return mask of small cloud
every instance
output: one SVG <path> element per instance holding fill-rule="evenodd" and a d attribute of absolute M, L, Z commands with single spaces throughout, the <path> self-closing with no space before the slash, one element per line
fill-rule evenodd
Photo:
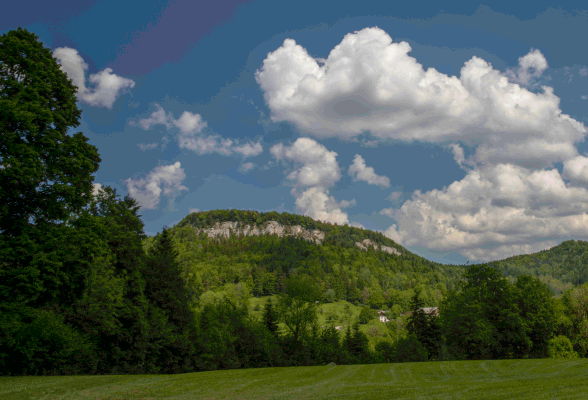
<path fill-rule="evenodd" d="M 88 68 L 88 64 L 84 62 L 83 58 L 79 55 L 77 50 L 66 47 L 61 47 L 54 50 L 53 55 L 61 66 L 60 68 L 78 89 L 77 96 L 78 100 L 89 105 L 97 107 L 104 107 L 111 109 L 118 96 L 120 91 L 128 88 L 132 88 L 136 85 L 133 80 L 125 78 L 112 74 L 113 70 L 111 68 L 107 68 L 96 74 L 89 75 L 89 83 L 96 85 L 96 88 L 92 91 L 85 86 L 85 72 Z"/>
<path fill-rule="evenodd" d="M 398 199 L 402 196 L 402 192 L 400 191 L 396 191 L 392 193 L 388 196 L 388 199 L 393 200 L 393 201 Z"/>
<path fill-rule="evenodd" d="M 163 192 L 171 201 L 180 191 L 189 189 L 181 184 L 181 182 L 186 176 L 179 161 L 172 165 L 157 167 L 148 174 L 146 178 L 133 180 L 129 178 L 122 182 L 126 185 L 130 196 L 134 198 L 143 209 L 155 209 L 159 203 L 162 192 L 161 186 L 164 187 Z"/>
<path fill-rule="evenodd" d="M 248 172 L 252 169 L 253 169 L 255 165 L 253 163 L 249 162 L 245 163 L 239 167 L 239 172 L 243 173 L 247 173 Z"/>
<path fill-rule="evenodd" d="M 375 174 L 374 168 L 366 166 L 365 160 L 357 153 L 354 158 L 354 162 L 349 168 L 349 173 L 353 178 L 355 180 L 359 180 L 364 181 L 370 184 L 388 187 L 390 186 L 390 179 L 384 176 L 379 176 Z"/>
<path fill-rule="evenodd" d="M 242 154 L 245 158 L 249 157 L 253 157 L 258 155 L 262 153 L 263 149 L 260 143 L 255 143 L 253 144 L 251 142 L 241 146 L 235 146 L 232 151 Z"/>
<path fill-rule="evenodd" d="M 380 211 L 381 216 L 382 215 L 389 216 L 387 217 L 394 218 L 394 214 L 395 210 L 392 208 L 386 208 Z"/>
<path fill-rule="evenodd" d="M 189 211 L 189 213 L 195 213 L 199 212 L 199 209 L 197 208 L 190 208 Z"/>
<path fill-rule="evenodd" d="M 164 125 L 169 129 L 173 127 L 179 128 L 180 132 L 177 136 L 180 148 L 186 148 L 200 155 L 216 153 L 226 156 L 230 156 L 234 152 L 239 153 L 245 158 L 260 155 L 263 151 L 262 145 L 259 143 L 254 143 L 250 142 L 244 145 L 238 146 L 233 145 L 233 140 L 229 139 L 225 139 L 216 134 L 205 136 L 206 135 L 194 136 L 201 133 L 207 126 L 207 122 L 203 120 L 200 114 L 184 111 L 179 119 L 174 119 L 171 113 L 166 113 L 160 105 L 156 103 L 157 111 L 153 112 L 148 118 L 139 120 L 139 125 L 145 130 L 150 129 L 154 125 Z M 131 126 L 137 126 L 133 120 L 128 123 Z"/>
<path fill-rule="evenodd" d="M 138 146 L 142 151 L 149 150 L 156 148 L 157 148 L 158 144 L 157 143 L 153 143 L 151 144 L 138 144 Z"/>

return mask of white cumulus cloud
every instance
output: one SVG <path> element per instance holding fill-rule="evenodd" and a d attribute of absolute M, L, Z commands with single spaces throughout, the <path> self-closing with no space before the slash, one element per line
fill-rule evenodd
<path fill-rule="evenodd" d="M 373 27 L 347 34 L 330 52 L 326 59 L 311 57 L 304 47 L 289 39 L 268 55 L 255 75 L 274 122 L 287 121 L 309 135 L 319 138 L 336 137 L 350 141 L 367 132 L 372 135 L 370 146 L 393 141 L 435 143 L 450 150 L 456 162 L 465 172 L 465 177 L 440 190 L 435 189 L 425 193 L 418 191 L 398 209 L 386 208 L 380 212 L 396 221 L 384 234 L 405 246 L 418 245 L 442 251 L 457 251 L 472 260 L 489 261 L 541 250 L 557 244 L 557 238 L 582 237 L 588 239 L 588 192 L 581 185 L 588 185 L 588 158 L 578 154 L 576 144 L 585 140 L 586 126 L 560 111 L 560 101 L 552 87 L 541 85 L 539 94 L 530 91 L 549 66 L 540 50 L 532 49 L 519 60 L 519 66 L 503 73 L 481 58 L 475 56 L 465 63 L 458 76 L 448 76 L 432 68 L 425 70 L 409 53 L 412 47 L 406 42 L 394 43 L 389 35 L 380 28 Z M 349 173 L 376 183 L 385 183 L 357 157 Z M 565 166 L 562 176 L 553 166 L 560 161 Z M 394 192 L 389 199 L 398 200 L 402 193 Z M 298 172 L 294 171 L 291 177 L 298 179 Z M 284 154 L 281 148 L 276 150 L 277 155 Z M 467 158 L 465 148 L 472 150 Z M 568 186 L 562 178 L 572 181 Z"/>
<path fill-rule="evenodd" d="M 131 89 L 136 85 L 133 80 L 121 77 L 114 74 L 112 68 L 107 68 L 100 72 L 89 76 L 89 83 L 95 85 L 95 90 L 86 87 L 85 82 L 85 73 L 88 68 L 88 64 L 84 62 L 83 58 L 79 55 L 77 50 L 66 47 L 61 47 L 53 50 L 53 56 L 60 65 L 60 69 L 62 70 L 78 89 L 77 97 L 79 101 L 95 107 L 104 107 L 111 109 L 121 90 Z"/>
<path fill-rule="evenodd" d="M 542 85 L 543 93 L 533 93 L 521 86 L 540 76 L 548 65 L 541 53 L 534 49 L 519 60 L 520 68 L 504 74 L 492 68 L 491 64 L 476 56 L 466 62 L 459 77 L 445 75 L 432 68 L 425 71 L 415 58 L 409 56 L 412 47 L 406 42 L 394 43 L 389 35 L 380 28 L 375 27 L 348 34 L 330 53 L 327 59 L 315 59 L 300 45 L 291 39 L 286 39 L 281 47 L 268 55 L 255 75 L 270 109 L 272 122 L 288 121 L 310 135 L 318 137 L 339 137 L 350 140 L 367 131 L 381 141 L 388 139 L 444 143 L 460 141 L 469 146 L 480 145 L 470 161 L 462 160 L 465 164 L 488 164 L 513 163 L 533 168 L 544 168 L 577 155 L 573 143 L 583 140 L 586 130 L 585 125 L 560 112 L 560 99 L 553 94 L 553 88 Z M 517 82 L 510 83 L 506 75 Z"/>
<path fill-rule="evenodd" d="M 462 179 L 441 190 L 433 190 L 424 194 L 417 190 L 412 199 L 405 202 L 399 210 L 383 209 L 380 213 L 394 218 L 398 223 L 385 232 L 388 237 L 406 246 L 418 245 L 442 251 L 457 251 L 472 260 L 490 261 L 506 258 L 516 254 L 524 254 L 541 251 L 558 243 L 551 238 L 573 236 L 588 237 L 588 189 L 566 186 L 557 169 L 534 171 L 511 164 L 504 164 L 471 171 Z M 582 164 L 578 163 L 572 170 L 581 171 Z M 489 247 L 483 244 L 494 244 Z"/>
<path fill-rule="evenodd" d="M 122 182 L 127 186 L 129 196 L 135 199 L 140 207 L 146 209 L 155 209 L 159 203 L 161 194 L 167 196 L 171 203 L 180 191 L 189 189 L 180 183 L 186 176 L 180 162 L 175 162 L 174 164 L 166 166 L 160 166 L 155 168 L 144 178 L 134 180 L 130 178 Z"/>
<path fill-rule="evenodd" d="M 221 137 L 217 134 L 208 135 L 200 134 L 208 126 L 207 122 L 203 120 L 200 114 L 196 114 L 186 111 L 183 112 L 179 119 L 174 119 L 171 112 L 167 113 L 164 110 L 159 104 L 155 104 L 158 110 L 154 112 L 147 118 L 139 120 L 139 124 L 142 129 L 146 130 L 150 129 L 153 125 L 165 125 L 167 129 L 175 127 L 179 128 L 179 133 L 177 137 L 180 148 L 185 148 L 195 152 L 199 155 L 217 153 L 225 156 L 229 156 L 235 153 L 241 154 L 245 158 L 257 156 L 263 152 L 262 144 L 250 142 L 243 145 L 234 145 L 233 140 Z M 154 143 L 152 144 L 139 144 L 141 150 L 154 148 L 159 145 Z M 136 127 L 136 122 L 132 121 L 128 124 Z M 163 141 L 167 141 L 166 136 Z"/>
<path fill-rule="evenodd" d="M 357 153 L 354 158 L 354 162 L 349 168 L 349 173 L 353 178 L 355 180 L 359 180 L 364 181 L 370 184 L 388 187 L 390 186 L 390 179 L 384 176 L 379 176 L 375 174 L 374 168 L 366 166 L 365 160 Z"/>
<path fill-rule="evenodd" d="M 325 222 L 341 224 L 348 223 L 348 215 L 340 209 L 355 205 L 355 200 L 338 202 L 329 193 L 329 188 L 340 180 L 341 174 L 336 158 L 338 153 L 326 149 L 326 147 L 309 138 L 299 138 L 290 146 L 285 146 L 281 143 L 270 147 L 270 154 L 279 161 L 293 163 L 294 167 L 287 177 L 294 187 L 290 193 L 296 198 L 295 203 L 298 211 L 307 216 Z"/>

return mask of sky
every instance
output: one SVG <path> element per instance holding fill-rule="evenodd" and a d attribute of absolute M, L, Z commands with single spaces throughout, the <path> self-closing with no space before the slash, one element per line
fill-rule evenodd
<path fill-rule="evenodd" d="M 588 54 L 581 43 L 588 34 L 588 7 L 585 2 L 506 2 L 396 2 L 382 1 L 294 2 L 218 0 L 214 2 L 133 0 L 34 2 L 24 0 L 4 5 L 0 18 L 0 35 L 21 27 L 36 34 L 77 88 L 77 105 L 82 112 L 79 126 L 68 129 L 68 136 L 81 131 L 98 150 L 102 161 L 94 179 L 95 192 L 106 185 L 137 200 L 147 236 L 178 223 L 191 212 L 224 209 L 289 212 L 323 221 L 366 228 L 381 233 L 418 255 L 443 264 L 481 263 L 546 250 L 566 240 L 588 240 L 588 128 Z"/>

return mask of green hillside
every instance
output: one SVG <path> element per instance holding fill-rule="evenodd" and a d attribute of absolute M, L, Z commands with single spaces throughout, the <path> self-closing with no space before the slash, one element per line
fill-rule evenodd
<path fill-rule="evenodd" d="M 190 281 L 194 296 L 198 297 L 204 292 L 221 290 L 226 284 L 247 283 L 254 296 L 270 296 L 281 292 L 285 278 L 295 271 L 308 274 L 320 284 L 323 294 L 334 291 L 334 301 L 345 300 L 355 304 L 363 303 L 375 308 L 392 307 L 395 303 L 405 312 L 416 287 L 423 290 L 421 297 L 426 306 L 435 307 L 448 289 L 455 288 L 466 267 L 462 265 L 446 265 L 430 261 L 411 252 L 380 233 L 364 229 L 321 222 L 305 216 L 278 212 L 263 213 L 233 209 L 191 213 L 170 230 L 186 277 Z M 517 256 L 487 264 L 498 269 L 513 283 L 523 272 L 539 277 L 557 295 L 579 283 L 585 282 L 586 268 L 581 268 L 587 242 L 568 241 L 552 249 L 535 254 Z M 195 229 L 207 229 L 224 222 L 237 222 L 237 228 L 249 225 L 263 229 L 272 220 L 285 227 L 300 226 L 308 231 L 319 230 L 325 234 L 321 244 L 291 236 L 264 235 L 260 236 L 232 236 L 228 238 L 210 238 L 204 233 L 197 234 Z M 400 256 L 370 247 L 365 251 L 354 244 L 366 240 L 398 250 Z M 143 247 L 148 250 L 158 238 L 159 234 L 144 240 Z"/>

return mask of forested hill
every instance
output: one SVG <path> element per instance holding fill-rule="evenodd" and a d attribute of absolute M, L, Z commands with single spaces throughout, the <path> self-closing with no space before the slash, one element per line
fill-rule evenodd
<path fill-rule="evenodd" d="M 351 302 L 368 303 L 375 307 L 381 307 L 387 304 L 401 304 L 407 311 L 415 286 L 424 289 L 423 298 L 429 306 L 436 306 L 446 290 L 455 287 L 464 270 L 463 266 L 438 264 L 414 254 L 383 235 L 369 230 L 320 222 L 305 216 L 278 212 L 263 213 L 240 210 L 215 210 L 190 214 L 169 231 L 179 253 L 179 259 L 193 285 L 197 287 L 195 295 L 207 290 L 221 290 L 225 285 L 245 281 L 252 290 L 252 295 L 271 295 L 281 292 L 285 278 L 295 271 L 308 274 L 320 284 L 325 294 L 330 288 L 335 294 L 335 300 L 344 299 Z M 202 232 L 225 222 L 234 222 L 237 227 L 255 226 L 261 229 L 269 225 L 273 221 L 284 227 L 299 226 L 308 232 L 319 231 L 323 234 L 320 244 L 294 236 L 261 235 L 257 236 L 241 236 L 233 235 L 229 238 L 213 238 Z M 160 234 L 144 240 L 144 249 L 149 249 L 158 238 Z M 355 244 L 362 243 L 367 239 L 379 246 L 377 251 L 372 245 L 362 249 Z M 382 251 L 380 246 L 384 246 L 395 251 Z"/>
<path fill-rule="evenodd" d="M 411 252 L 380 233 L 364 229 L 321 222 L 305 216 L 276 212 L 264 213 L 234 209 L 191 213 L 170 230 L 183 267 L 196 296 L 207 290 L 221 290 L 225 285 L 245 281 L 255 296 L 281 293 L 284 279 L 294 271 L 306 273 L 319 282 L 325 294 L 330 288 L 336 298 L 381 307 L 398 303 L 407 311 L 414 288 L 418 287 L 423 290 L 422 296 L 427 306 L 437 306 L 447 289 L 454 288 L 467 267 L 460 265 L 446 265 L 430 261 Z M 516 277 L 525 272 L 538 277 L 548 284 L 556 296 L 572 286 L 573 279 L 583 279 L 585 275 L 577 272 L 583 258 L 586 242 L 570 241 L 538 254 L 517 256 L 487 264 L 497 268 L 513 283 Z M 229 238 L 213 238 L 202 232 L 230 221 L 238 233 L 248 225 L 257 227 L 261 230 L 271 224 L 275 220 L 282 228 L 299 226 L 307 232 L 320 231 L 322 239 L 319 243 L 296 236 L 261 235 L 257 236 L 238 236 L 234 234 Z M 367 239 L 378 245 L 378 250 L 369 246 L 365 250 L 355 245 Z M 149 249 L 158 238 L 159 234 L 144 241 L 144 249 Z M 379 250 L 384 245 L 389 251 Z"/>
<path fill-rule="evenodd" d="M 503 273 L 511 282 L 515 281 L 516 277 L 524 273 L 539 277 L 540 279 L 548 284 L 554 293 L 558 294 L 575 286 L 581 285 L 588 281 L 588 242 L 584 241 L 580 241 L 568 240 L 553 248 L 536 253 L 525 255 L 519 255 L 510 257 L 506 259 L 488 263 L 488 266 L 493 266 Z"/>

